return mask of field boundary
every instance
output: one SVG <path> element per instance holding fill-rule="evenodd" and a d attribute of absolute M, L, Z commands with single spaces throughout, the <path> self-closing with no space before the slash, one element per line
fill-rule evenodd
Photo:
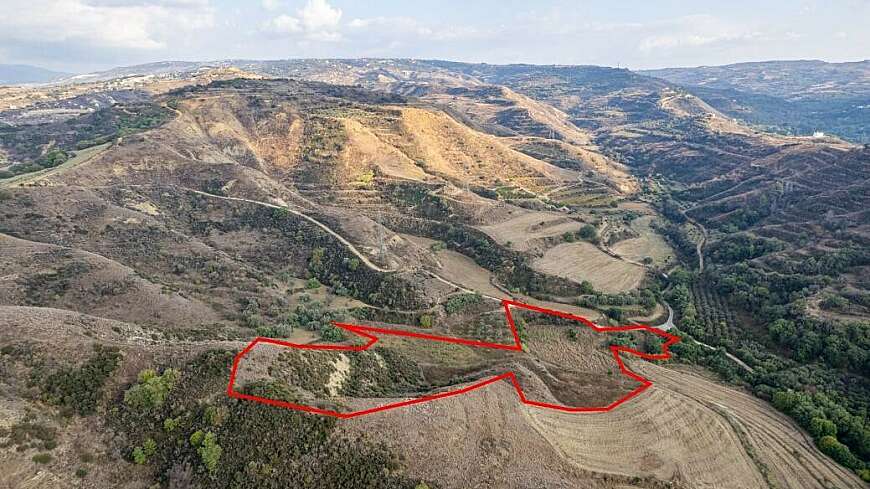
<path fill-rule="evenodd" d="M 680 341 L 680 337 L 647 325 L 634 325 L 607 327 L 597 325 L 583 317 L 564 312 L 523 303 L 503 298 L 502 302 L 508 327 L 513 338 L 512 343 L 496 343 L 424 333 L 400 329 L 386 328 L 333 322 L 336 327 L 367 340 L 363 345 L 324 344 L 301 344 L 265 337 L 257 337 L 234 357 L 226 393 L 229 397 L 341 419 L 347 419 L 464 394 L 502 380 L 509 380 L 518 394 L 521 403 L 537 407 L 573 413 L 607 412 L 626 402 L 651 386 L 652 381 L 628 369 L 622 359 L 620 354 L 625 353 L 649 360 L 665 360 L 671 358 L 670 346 Z M 622 345 L 613 345 L 609 347 L 622 374 L 642 384 L 611 404 L 602 407 L 568 406 L 531 400 L 526 397 L 514 372 L 510 371 L 455 389 L 357 411 L 343 412 L 238 392 L 234 389 L 240 361 L 258 344 L 269 344 L 303 350 L 352 351 L 365 351 L 378 342 L 380 335 L 407 337 L 484 348 L 518 351 L 522 351 L 522 343 L 511 311 L 512 307 L 541 313 L 579 322 L 597 332 L 614 332 L 640 330 L 647 331 L 665 339 L 661 347 L 661 353 L 649 354 Z"/>

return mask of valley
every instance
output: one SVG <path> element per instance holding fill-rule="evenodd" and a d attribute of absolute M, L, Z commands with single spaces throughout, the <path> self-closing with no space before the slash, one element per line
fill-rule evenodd
<path fill-rule="evenodd" d="M 84 82 L 0 89 L 0 367 L 0 466 L 9 477 L 0 487 L 317 487 L 862 488 L 870 476 L 868 278 L 870 152 L 867 147 L 835 137 L 806 138 L 761 131 L 684 86 L 630 70 L 587 66 L 494 65 L 399 59 L 313 60 L 149 64 L 96 74 Z M 570 405 L 608 405 L 637 386 L 615 372 L 609 347 L 615 344 L 656 352 L 661 342 L 624 333 L 607 340 L 532 317 L 521 318 L 522 350 L 513 354 L 390 336 L 371 351 L 317 351 L 318 344 L 361 345 L 335 321 L 485 342 L 511 342 L 500 300 L 508 299 L 582 316 L 599 325 L 660 324 L 682 339 L 667 362 L 625 357 L 627 367 L 652 381 L 652 387 L 605 414 L 551 412 L 517 402 L 518 391 L 505 379 L 465 394 L 341 421 L 228 397 L 225 391 L 234 356 L 258 337 L 314 347 L 297 351 L 258 343 L 241 364 L 238 389 L 246 394 L 350 412 L 468 385 L 511 370 L 530 398 Z"/>

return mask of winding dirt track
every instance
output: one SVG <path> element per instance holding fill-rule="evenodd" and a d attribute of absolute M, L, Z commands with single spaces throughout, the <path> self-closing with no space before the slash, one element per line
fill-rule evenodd
<path fill-rule="evenodd" d="M 346 239 L 326 225 L 311 217 L 301 212 L 287 207 L 254 200 L 236 197 L 221 196 L 189 188 L 181 187 L 184 190 L 197 194 L 212 198 L 233 201 L 238 201 L 284 210 L 304 219 L 319 227 L 334 237 L 343 244 L 367 266 L 371 269 L 382 273 L 386 273 L 398 271 L 397 269 L 385 269 L 373 263 L 352 244 Z"/>
<path fill-rule="evenodd" d="M 326 225 L 303 213 L 287 207 L 249 199 L 234 197 L 221 196 L 189 188 L 183 188 L 183 189 L 196 194 L 218 199 L 234 201 L 239 201 L 284 210 L 304 219 L 316 225 L 337 239 L 343 244 L 368 267 L 373 270 L 383 273 L 387 273 L 399 271 L 399 269 L 385 269 L 373 263 L 364 255 L 351 243 L 346 239 Z M 463 286 L 447 279 L 429 270 L 423 270 L 435 279 L 464 292 L 469 293 L 477 293 L 489 300 L 501 301 L 503 298 L 481 293 Z"/>

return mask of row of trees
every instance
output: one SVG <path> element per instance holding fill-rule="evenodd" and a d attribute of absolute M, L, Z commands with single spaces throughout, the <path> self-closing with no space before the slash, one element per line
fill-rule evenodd
<path fill-rule="evenodd" d="M 729 379 L 748 383 L 758 395 L 771 401 L 776 408 L 788 414 L 813 435 L 820 449 L 845 466 L 853 469 L 866 479 L 870 480 L 867 464 L 870 459 L 870 429 L 866 415 L 870 407 L 870 384 L 867 380 L 870 345 L 870 324 L 825 321 L 806 315 L 803 298 L 812 292 L 813 278 L 796 274 L 791 276 L 763 272 L 744 262 L 734 265 L 716 265 L 700 276 L 678 272 L 672 276 L 676 283 L 666 296 L 678 314 L 680 327 L 690 334 L 714 345 L 725 345 L 754 369 L 751 373 L 737 367 L 720 352 L 708 350 L 683 342 L 673 349 L 679 358 L 705 365 Z M 696 304 L 698 295 L 692 293 L 692 288 L 711 287 L 741 307 L 753 312 L 768 334 L 757 339 L 778 345 L 779 355 L 752 338 L 753 334 L 746 328 L 738 335 L 730 335 L 730 327 L 741 328 L 739 324 L 720 329 L 712 328 L 699 318 L 698 308 L 711 306 Z"/>

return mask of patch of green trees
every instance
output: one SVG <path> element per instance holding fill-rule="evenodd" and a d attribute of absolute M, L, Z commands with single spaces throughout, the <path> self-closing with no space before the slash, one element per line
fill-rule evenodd
<path fill-rule="evenodd" d="M 214 350 L 202 354 L 179 369 L 177 381 L 161 406 L 146 412 L 124 403 L 111 413 L 109 422 L 128 441 L 127 456 L 151 469 L 155 482 L 165 486 L 210 487 L 216 489 L 274 487 L 318 488 L 322 487 L 412 489 L 421 481 L 404 477 L 397 458 L 385 446 L 362 439 L 346 437 L 336 431 L 335 419 L 214 395 L 215 390 L 225 387 L 225 375 L 233 357 L 233 352 Z M 296 400 L 286 383 L 257 381 L 239 388 L 249 394 L 287 401 Z M 164 429 L 169 418 L 172 430 Z"/>

